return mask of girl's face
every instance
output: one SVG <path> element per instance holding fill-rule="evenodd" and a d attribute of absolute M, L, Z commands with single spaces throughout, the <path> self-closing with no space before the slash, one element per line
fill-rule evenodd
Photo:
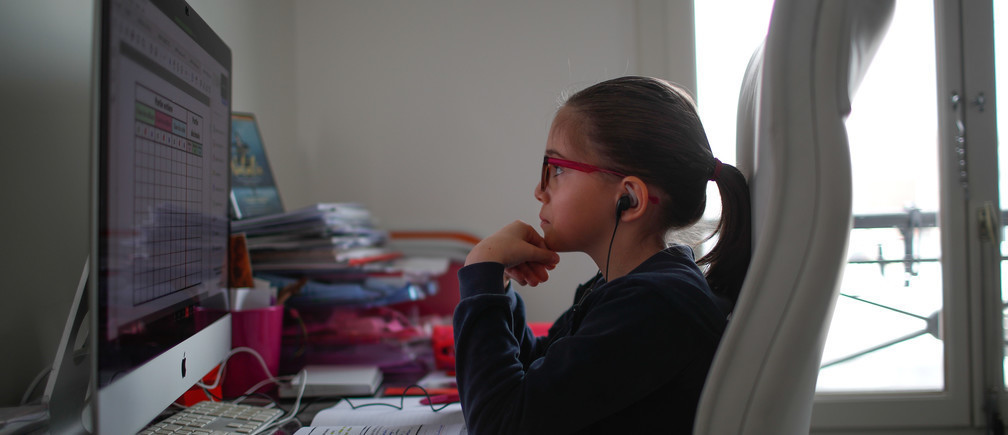
<path fill-rule="evenodd" d="M 619 177 L 602 172 L 585 172 L 574 169 L 549 165 L 545 190 L 537 183 L 534 195 L 542 204 L 539 217 L 547 247 L 558 252 L 585 252 L 589 254 L 600 251 L 604 253 L 616 222 L 616 202 L 620 195 Z M 570 118 L 572 116 L 566 108 L 562 108 L 557 114 L 551 127 L 546 146 L 546 156 L 602 167 L 607 166 L 571 141 L 571 132 L 576 133 Z"/>

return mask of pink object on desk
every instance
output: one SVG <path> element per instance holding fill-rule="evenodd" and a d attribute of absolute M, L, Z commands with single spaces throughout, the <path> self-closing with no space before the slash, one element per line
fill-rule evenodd
<path fill-rule="evenodd" d="M 460 398 L 458 392 L 453 394 L 449 394 L 435 395 L 421 399 L 419 403 L 423 405 L 440 404 L 446 404 L 450 403 L 459 402 Z"/>
<path fill-rule="evenodd" d="M 264 308 L 232 312 L 232 348 L 247 347 L 254 349 L 262 356 L 273 377 L 278 375 L 281 344 L 281 335 L 283 315 L 283 305 Z M 227 362 L 223 385 L 224 397 L 234 397 L 242 395 L 251 387 L 268 377 L 259 361 L 251 353 L 241 352 L 232 356 Z M 275 388 L 275 384 L 269 384 L 258 391 L 269 391 Z"/>

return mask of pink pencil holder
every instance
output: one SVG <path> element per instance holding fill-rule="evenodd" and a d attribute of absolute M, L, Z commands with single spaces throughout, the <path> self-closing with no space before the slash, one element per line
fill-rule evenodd
<path fill-rule="evenodd" d="M 232 348 L 249 347 L 258 352 L 265 361 L 271 375 L 275 377 L 278 373 L 281 345 L 281 337 L 283 314 L 283 306 L 271 306 L 273 307 L 232 312 Z M 233 355 L 227 362 L 223 383 L 223 394 L 227 397 L 235 397 L 246 393 L 248 389 L 268 377 L 259 361 L 249 352 L 240 352 Z M 257 390 L 261 392 L 272 391 L 277 385 L 270 383 Z"/>

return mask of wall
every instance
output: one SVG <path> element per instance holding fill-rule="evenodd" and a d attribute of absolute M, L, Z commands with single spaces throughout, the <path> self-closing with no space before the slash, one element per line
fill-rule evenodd
<path fill-rule="evenodd" d="M 187 0 L 190 4 L 232 50 L 232 105 L 233 111 L 255 113 L 265 144 L 272 169 L 278 181 L 281 198 L 289 203 L 298 204 L 309 202 L 309 178 L 304 176 L 307 165 L 305 154 L 294 141 L 297 117 L 294 45 L 294 4 L 290 2 L 265 0 Z"/>
<path fill-rule="evenodd" d="M 650 71 L 686 71 L 674 81 L 692 83 L 692 2 L 651 1 L 522 1 L 500 2 L 426 1 L 336 2 L 305 0 L 297 2 L 296 37 L 298 123 L 296 141 L 309 160 L 311 201 L 363 201 L 388 229 L 460 230 L 484 237 L 517 218 L 538 227 L 539 204 L 531 194 L 539 177 L 547 130 L 561 96 L 607 78 L 639 73 L 641 56 L 655 60 L 647 64 Z M 551 321 L 571 303 L 574 287 L 596 273 L 597 268 L 585 254 L 564 254 L 550 282 L 535 289 L 521 289 L 531 321 Z M 668 26 L 688 34 L 671 40 Z"/>
<path fill-rule="evenodd" d="M 692 58 L 692 1 L 680 0 L 463 2 L 390 0 L 375 2 L 192 0 L 192 4 L 231 47 L 234 55 L 233 109 L 256 113 L 285 202 L 289 208 L 324 201 L 359 201 L 365 203 L 388 229 L 454 229 L 485 236 L 514 219 L 537 223 L 538 204 L 532 196 L 549 122 L 562 94 L 614 76 L 639 73 L 663 76 L 683 84 L 695 83 Z M 0 1 L 0 130 L 0 150 L 0 203 L 4 204 L 0 225 L 0 270 L 5 301 L 0 304 L 0 406 L 16 406 L 30 381 L 51 363 L 88 251 L 88 204 L 93 4 L 74 0 Z M 550 321 L 570 303 L 575 284 L 592 276 L 596 267 L 582 254 L 564 254 L 554 279 L 540 289 L 521 289 L 528 303 L 530 320 Z"/>
<path fill-rule="evenodd" d="M 51 364 L 88 252 L 88 183 L 89 171 L 91 60 L 93 5 L 89 2 L 66 0 L 45 0 L 36 2 L 0 2 L 0 102 L 0 148 L 4 154 L 0 161 L 0 241 L 0 271 L 3 300 L 0 306 L 0 406 L 16 405 L 32 379 Z"/>

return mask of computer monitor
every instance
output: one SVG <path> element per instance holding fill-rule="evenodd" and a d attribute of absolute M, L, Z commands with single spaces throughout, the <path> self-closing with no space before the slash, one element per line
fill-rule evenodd
<path fill-rule="evenodd" d="M 231 90 L 231 51 L 190 6 L 180 0 L 100 0 L 97 143 L 93 173 L 93 230 L 90 281 L 92 332 L 95 433 L 136 433 L 227 357 L 231 344 L 230 317 L 227 313 L 227 266 L 230 223 L 228 215 Z"/>

